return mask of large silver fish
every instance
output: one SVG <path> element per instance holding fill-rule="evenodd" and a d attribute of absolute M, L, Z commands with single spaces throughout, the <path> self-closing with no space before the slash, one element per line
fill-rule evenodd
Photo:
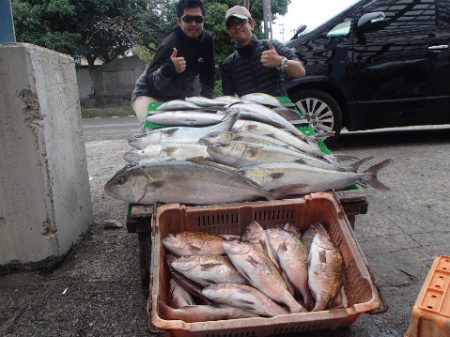
<path fill-rule="evenodd" d="M 175 100 L 168 101 L 162 104 L 157 108 L 156 107 L 156 111 L 165 111 L 184 110 L 193 110 L 202 108 L 198 105 L 191 102 L 184 100 L 177 99 Z"/>
<path fill-rule="evenodd" d="M 345 170 L 341 167 L 320 158 L 308 155 L 300 151 L 293 150 L 287 146 L 269 145 L 265 145 L 242 141 L 221 141 L 208 146 L 207 149 L 208 154 L 216 161 L 233 167 L 240 168 L 251 165 L 273 162 L 277 163 L 288 162 L 292 162 L 332 170 Z"/>
<path fill-rule="evenodd" d="M 172 253 L 180 256 L 201 255 L 221 255 L 225 254 L 222 243 L 225 239 L 221 237 L 203 232 L 185 231 L 180 231 L 180 232 L 168 234 L 162 241 L 163 246 Z"/>
<path fill-rule="evenodd" d="M 308 252 L 301 242 L 300 239 L 293 234 L 280 228 L 269 228 L 266 231 L 271 246 L 276 255 L 282 269 L 286 274 L 288 279 L 294 286 L 297 291 L 302 297 L 306 307 L 312 309 L 313 299 L 308 286 Z"/>
<path fill-rule="evenodd" d="M 185 99 L 186 101 L 202 107 L 206 107 L 222 105 L 216 100 L 201 96 L 190 96 L 192 97 L 188 97 Z"/>
<path fill-rule="evenodd" d="M 311 137 L 305 135 L 299 136 L 295 136 L 292 134 L 283 130 L 281 130 L 271 125 L 261 122 L 255 121 L 239 120 L 234 123 L 231 131 L 244 131 L 251 132 L 263 135 L 272 137 L 296 148 L 304 152 L 321 158 L 325 156 L 325 155 L 320 149 L 315 139 Z"/>
<path fill-rule="evenodd" d="M 130 165 L 117 172 L 105 185 L 105 191 L 112 196 L 130 203 L 148 204 L 152 205 L 157 202 L 168 203 L 197 204 L 215 204 L 246 201 L 258 198 L 275 199 L 279 196 L 266 191 L 250 180 L 234 170 L 212 164 L 195 163 L 191 161 L 167 161 L 141 165 Z"/>
<path fill-rule="evenodd" d="M 324 227 L 319 224 L 314 224 L 316 232 L 310 250 L 308 260 L 308 283 L 315 301 L 315 305 L 313 311 L 325 310 L 329 304 L 338 294 L 343 284 L 344 272 L 344 263 L 343 258 L 338 248 L 336 248 Z"/>
<path fill-rule="evenodd" d="M 294 135 L 304 140 L 305 135 L 301 132 L 292 124 L 283 117 L 271 109 L 259 104 L 251 103 L 238 103 L 232 105 L 225 113 L 230 113 L 235 110 L 239 111 L 240 119 L 245 119 L 262 122 L 268 124 L 284 129 L 290 132 Z"/>
<path fill-rule="evenodd" d="M 151 144 L 142 149 L 133 148 L 126 152 L 123 157 L 128 163 L 141 163 L 139 164 L 157 162 L 165 160 L 183 160 L 196 157 L 210 158 L 206 145 L 186 143 L 162 143 L 158 144 Z"/>
<path fill-rule="evenodd" d="M 267 106 L 274 107 L 281 107 L 282 105 L 276 97 L 263 93 L 252 93 L 245 95 L 241 96 L 241 100 L 246 103 L 255 103 Z"/>
<path fill-rule="evenodd" d="M 224 96 L 220 96 L 213 99 L 218 105 L 223 105 L 223 106 L 232 104 L 240 102 L 242 102 L 240 98 L 236 96 L 232 96 L 226 95 Z"/>
<path fill-rule="evenodd" d="M 291 313 L 298 313 L 306 311 L 304 307 L 294 299 L 287 287 L 282 276 L 278 270 L 273 264 L 260 250 L 255 248 L 252 244 L 238 241 L 223 241 L 224 250 L 236 268 L 252 286 L 259 290 L 276 302 L 286 305 Z"/>
<path fill-rule="evenodd" d="M 162 113 L 154 114 L 147 117 L 147 121 L 151 122 L 151 123 L 163 126 L 201 126 L 212 125 L 216 124 L 220 122 L 224 119 L 224 116 L 213 113 L 186 111 L 168 111 Z"/>
<path fill-rule="evenodd" d="M 276 189 L 278 193 L 282 193 L 282 187 L 289 188 L 285 195 L 300 194 L 306 194 L 330 190 L 340 190 L 354 183 L 369 185 L 378 190 L 387 192 L 389 188 L 381 183 L 377 178 L 377 172 L 393 161 L 388 159 L 374 165 L 363 171 L 354 172 L 348 171 L 333 171 L 301 164 L 293 163 L 273 163 L 259 164 L 245 167 L 237 170 L 250 179 L 254 181 L 264 189 L 269 190 Z"/>
<path fill-rule="evenodd" d="M 241 141 L 265 145 L 274 145 L 287 147 L 291 149 L 298 150 L 288 144 L 277 139 L 273 137 L 246 131 L 227 131 L 220 133 L 212 133 L 204 137 L 199 140 L 199 144 L 210 145 L 222 141 Z"/>
<path fill-rule="evenodd" d="M 238 118 L 239 117 L 238 113 L 233 113 L 223 119 L 223 121 L 217 124 L 211 126 L 197 127 L 171 127 L 158 129 L 154 129 L 145 134 L 138 135 L 129 140 L 129 144 L 135 148 L 142 149 L 151 144 L 159 144 L 163 142 L 184 143 L 197 143 L 199 139 L 211 133 L 218 132 L 222 132 L 230 130 Z"/>
<path fill-rule="evenodd" d="M 203 286 L 207 286 L 211 284 L 228 283 L 244 284 L 247 282 L 236 269 L 230 261 L 228 257 L 223 255 L 205 255 L 201 256 L 187 256 L 174 259 L 171 263 L 171 267 L 189 279 Z"/>
<path fill-rule="evenodd" d="M 260 291 L 249 285 L 239 284 L 226 283 L 222 284 L 217 284 L 208 286 L 201 291 L 203 295 L 216 303 L 224 304 L 243 309 L 261 316 L 270 317 L 282 314 L 288 314 L 288 311 L 276 303 L 271 299 Z"/>

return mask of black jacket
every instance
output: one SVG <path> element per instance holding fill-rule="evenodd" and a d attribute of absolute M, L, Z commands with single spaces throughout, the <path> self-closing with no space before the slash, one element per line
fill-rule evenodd
<path fill-rule="evenodd" d="M 222 87 L 224 95 L 232 95 L 236 94 L 240 96 L 251 93 L 259 92 L 269 94 L 273 96 L 281 96 L 286 95 L 285 75 L 275 68 L 268 68 L 263 65 L 260 60 L 262 52 L 268 49 L 267 40 L 259 40 L 254 36 L 247 46 L 241 48 L 237 47 L 235 52 L 227 57 L 224 62 L 221 69 L 222 75 Z M 294 52 L 277 40 L 271 40 L 278 54 L 283 56 L 290 60 L 298 60 Z"/>
<path fill-rule="evenodd" d="M 152 61 L 137 81 L 132 94 L 132 101 L 138 96 L 149 96 L 162 101 L 166 101 L 174 99 L 181 99 L 198 94 L 207 97 L 212 97 L 214 90 L 214 51 L 213 40 L 205 30 L 198 39 L 192 39 L 187 37 L 177 25 L 173 30 L 160 45 Z M 186 60 L 187 64 L 186 69 L 183 73 L 177 74 L 174 66 L 170 58 L 174 48 L 176 48 L 178 57 L 183 56 Z M 200 93 L 196 92 L 194 83 L 198 74 L 201 88 Z"/>

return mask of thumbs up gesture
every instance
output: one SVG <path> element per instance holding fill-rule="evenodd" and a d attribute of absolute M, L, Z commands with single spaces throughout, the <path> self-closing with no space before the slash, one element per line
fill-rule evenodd
<path fill-rule="evenodd" d="M 174 65 L 176 72 L 179 74 L 183 73 L 186 69 L 186 62 L 185 58 L 181 56 L 179 57 L 177 56 L 177 52 L 178 53 L 176 48 L 173 48 L 173 51 L 170 57 L 171 60 Z"/>
<path fill-rule="evenodd" d="M 268 41 L 268 49 L 262 52 L 261 59 L 260 59 L 262 64 L 266 67 L 270 68 L 274 68 L 280 64 L 282 60 L 282 56 L 279 55 L 276 50 L 271 41 Z"/>

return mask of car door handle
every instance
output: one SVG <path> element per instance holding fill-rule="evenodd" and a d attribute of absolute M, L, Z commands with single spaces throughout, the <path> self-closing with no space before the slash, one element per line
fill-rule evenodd
<path fill-rule="evenodd" d="M 430 51 L 437 51 L 448 50 L 449 48 L 449 46 L 447 45 L 437 45 L 435 46 L 431 46 L 427 48 Z"/>

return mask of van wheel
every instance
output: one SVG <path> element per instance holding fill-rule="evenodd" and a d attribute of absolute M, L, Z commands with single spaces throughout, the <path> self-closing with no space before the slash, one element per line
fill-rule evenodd
<path fill-rule="evenodd" d="M 333 97 L 326 93 L 318 90 L 311 89 L 301 91 L 292 96 L 295 104 L 300 111 L 310 123 L 317 134 L 329 133 L 334 131 L 334 136 L 327 137 L 324 142 L 328 145 L 332 145 L 335 142 L 339 135 L 342 127 L 342 114 L 339 105 Z"/>

